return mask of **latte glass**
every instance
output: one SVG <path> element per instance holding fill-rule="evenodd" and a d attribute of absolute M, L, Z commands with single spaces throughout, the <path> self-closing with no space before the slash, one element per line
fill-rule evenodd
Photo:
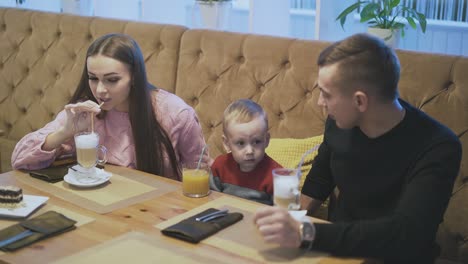
<path fill-rule="evenodd" d="M 76 149 L 77 159 L 78 164 L 85 169 L 89 170 L 93 170 L 97 164 L 104 165 L 107 161 L 107 149 L 103 146 L 99 144 L 99 136 L 97 133 L 87 132 L 80 132 L 82 133 L 77 133 L 74 137 Z"/>
<path fill-rule="evenodd" d="M 298 169 L 281 168 L 277 168 L 272 171 L 273 176 L 274 192 L 274 204 L 280 207 L 290 210 L 300 210 L 300 197 L 299 184 Z"/>

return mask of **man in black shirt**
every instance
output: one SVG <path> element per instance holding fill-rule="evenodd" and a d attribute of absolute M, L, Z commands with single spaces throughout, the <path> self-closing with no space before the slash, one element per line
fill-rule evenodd
<path fill-rule="evenodd" d="M 318 59 L 319 72 L 317 86 L 321 90 L 318 102 L 328 113 L 324 135 L 324 141 L 305 181 L 301 198 L 301 208 L 314 212 L 336 187 L 339 191 L 336 207 L 330 216 L 331 224 L 301 223 L 290 217 L 287 211 L 277 207 L 263 208 L 256 213 L 255 222 L 266 241 L 289 247 L 305 246 L 337 255 L 377 258 L 390 263 L 431 263 L 438 254 L 435 240 L 438 224 L 442 221 L 461 162 L 461 144 L 453 132 L 421 111 L 399 98 L 397 87 L 400 73 L 400 65 L 395 53 L 380 40 L 365 34 L 357 34 L 330 46 L 321 53 Z"/>

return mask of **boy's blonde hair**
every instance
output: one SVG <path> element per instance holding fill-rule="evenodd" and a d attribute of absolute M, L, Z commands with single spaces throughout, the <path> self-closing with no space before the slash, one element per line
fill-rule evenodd
<path fill-rule="evenodd" d="M 266 112 L 264 111 L 262 107 L 253 101 L 249 99 L 240 99 L 233 102 L 226 108 L 224 112 L 223 123 L 223 130 L 226 135 L 226 130 L 228 125 L 232 122 L 247 123 L 251 121 L 255 118 L 259 116 L 263 116 L 264 122 L 265 120 L 266 129 L 268 129 L 268 120 Z"/>

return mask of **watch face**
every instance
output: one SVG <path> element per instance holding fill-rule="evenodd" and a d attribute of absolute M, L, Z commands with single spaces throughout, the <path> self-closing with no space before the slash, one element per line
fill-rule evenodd
<path fill-rule="evenodd" d="M 302 240 L 307 241 L 313 241 L 315 236 L 315 228 L 312 223 L 304 222 L 301 227 L 302 227 L 302 236 L 303 234 Z"/>

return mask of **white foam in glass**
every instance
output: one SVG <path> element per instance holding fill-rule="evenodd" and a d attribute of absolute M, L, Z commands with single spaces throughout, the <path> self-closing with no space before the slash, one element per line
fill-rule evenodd
<path fill-rule="evenodd" d="M 77 136 L 75 139 L 75 143 L 77 148 L 84 149 L 95 148 L 98 146 L 99 142 L 99 138 L 97 134 L 96 133 L 92 133 L 90 134 L 86 134 Z"/>

